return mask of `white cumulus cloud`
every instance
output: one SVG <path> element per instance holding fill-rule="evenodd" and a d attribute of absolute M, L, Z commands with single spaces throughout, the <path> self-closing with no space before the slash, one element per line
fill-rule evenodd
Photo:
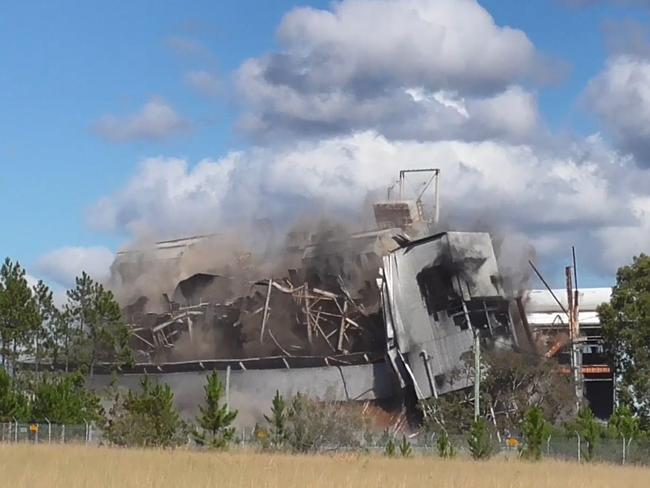
<path fill-rule="evenodd" d="M 552 152 L 531 146 L 488 141 L 473 143 L 458 141 L 419 142 L 415 141 L 392 141 L 372 131 L 302 143 L 283 149 L 257 149 L 231 154 L 219 160 L 204 160 L 193 166 L 186 160 L 158 158 L 145 160 L 123 189 L 105 198 L 90 210 L 89 220 L 104 230 L 138 236 L 142 234 L 165 237 L 214 231 L 246 221 L 265 218 L 278 223 L 290 222 L 303 214 L 360 218 L 361 209 L 369 197 L 381 197 L 401 168 L 441 167 L 442 172 L 441 187 L 442 217 L 451 228 L 471 228 L 504 229 L 540 244 L 540 254 L 551 260 L 560 243 L 578 244 L 593 269 L 611 272 L 624 261 L 624 252 L 611 256 L 606 252 L 618 238 L 610 229 L 622 226 L 633 229 L 642 228 L 643 217 L 630 199 L 631 195 L 642 195 L 644 185 L 650 184 L 650 175 L 605 146 L 597 136 Z"/>
<path fill-rule="evenodd" d="M 176 136 L 189 130 L 191 126 L 189 122 L 177 113 L 164 99 L 154 98 L 149 101 L 136 113 L 129 115 L 106 115 L 97 120 L 91 127 L 92 131 L 106 141 L 120 143 L 144 140 L 163 140 Z"/>
<path fill-rule="evenodd" d="M 75 277 L 79 276 L 84 271 L 97 281 L 102 281 L 108 277 L 109 269 L 114 257 L 112 251 L 104 247 L 64 247 L 49 252 L 39 258 L 35 264 L 34 269 L 38 275 L 63 287 L 68 288 L 74 286 Z"/>
<path fill-rule="evenodd" d="M 241 128 L 261 138 L 291 134 L 326 136 L 373 129 L 389 138 L 428 140 L 451 138 L 478 140 L 494 137 L 518 141 L 530 136 L 538 128 L 536 97 L 517 84 L 523 80 L 537 78 L 546 64 L 523 31 L 497 25 L 489 13 L 474 0 L 344 0 L 333 4 L 330 10 L 296 8 L 284 17 L 278 29 L 280 49 L 267 55 L 247 60 L 236 73 L 236 85 L 242 96 L 245 113 L 240 123 Z M 451 95 L 442 99 L 440 93 Z"/>
<path fill-rule="evenodd" d="M 634 155 L 640 165 L 650 166 L 650 60 L 628 55 L 618 55 L 609 60 L 603 71 L 589 83 L 586 92 L 586 99 L 589 106 L 599 117 L 605 128 L 611 132 L 622 149 Z"/>

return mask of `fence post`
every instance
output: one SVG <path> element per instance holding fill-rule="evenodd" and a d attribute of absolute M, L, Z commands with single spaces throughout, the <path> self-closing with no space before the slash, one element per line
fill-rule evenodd
<path fill-rule="evenodd" d="M 13 419 L 15 423 L 14 441 L 16 444 L 18 441 L 18 421 L 14 416 Z"/>
<path fill-rule="evenodd" d="M 579 433 L 576 433 L 578 442 L 577 445 L 578 446 L 577 453 L 578 463 L 582 462 L 581 461 L 581 438 Z"/>
<path fill-rule="evenodd" d="M 61 427 L 61 435 L 62 443 L 65 444 L 65 424 L 62 424 Z"/>
<path fill-rule="evenodd" d="M 550 457 L 550 447 L 551 435 L 549 435 L 547 439 L 547 456 Z"/>
<path fill-rule="evenodd" d="M 50 421 L 46 416 L 45 419 L 48 425 L 48 444 L 51 444 L 51 423 Z"/>
<path fill-rule="evenodd" d="M 622 436 L 622 464 L 625 464 L 626 460 L 626 440 L 624 436 Z"/>

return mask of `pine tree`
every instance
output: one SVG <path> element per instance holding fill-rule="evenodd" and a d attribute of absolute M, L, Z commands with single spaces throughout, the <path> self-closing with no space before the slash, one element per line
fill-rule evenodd
<path fill-rule="evenodd" d="M 66 340 L 74 351 L 75 358 L 80 364 L 88 367 L 92 377 L 97 362 L 101 360 L 115 362 L 122 364 L 132 362 L 132 356 L 128 347 L 129 333 L 128 327 L 123 322 L 120 308 L 111 291 L 106 290 L 101 284 L 97 283 L 83 271 L 81 276 L 76 278 L 75 287 L 67 292 L 68 302 L 66 309 L 66 315 L 75 325 L 67 331 Z"/>
<path fill-rule="evenodd" d="M 26 279 L 26 272 L 18 262 L 14 263 L 7 257 L 0 270 L 0 354 L 2 354 L 2 366 L 6 367 L 8 359 L 11 363 L 13 377 L 16 372 L 15 364 L 20 355 L 31 351 L 30 338 L 35 330 L 40 324 L 36 301 Z"/>
<path fill-rule="evenodd" d="M 488 427 L 486 420 L 482 418 L 479 418 L 473 423 L 469 433 L 468 442 L 470 453 L 474 459 L 488 459 L 492 454 L 492 444 Z"/>
<path fill-rule="evenodd" d="M 216 372 L 213 372 L 208 378 L 207 384 L 204 386 L 205 398 L 205 405 L 200 407 L 200 414 L 196 419 L 201 431 L 193 433 L 196 442 L 201 445 L 206 445 L 212 448 L 223 449 L 227 448 L 229 443 L 233 440 L 235 433 L 235 429 L 232 424 L 237 416 L 237 411 L 231 411 L 225 403 L 222 403 L 222 398 L 224 394 L 224 388 Z"/>
<path fill-rule="evenodd" d="M 46 355 L 50 355 L 53 346 L 51 334 L 54 320 L 58 313 L 56 306 L 54 305 L 53 294 L 47 285 L 40 279 L 37 284 L 33 289 L 33 293 L 35 298 L 38 312 L 39 324 L 33 331 L 32 341 L 34 345 L 34 362 L 37 374 L 40 371 L 42 362 Z"/>
<path fill-rule="evenodd" d="M 547 439 L 550 434 L 550 427 L 544 417 L 543 410 L 539 407 L 533 407 L 526 412 L 522 428 L 526 446 L 524 452 L 525 457 L 532 460 L 537 460 L 541 459 L 542 449 L 543 442 Z"/>
<path fill-rule="evenodd" d="M 272 402 L 271 415 L 269 416 L 265 415 L 264 418 L 270 425 L 270 443 L 275 449 L 283 448 L 288 438 L 288 411 L 286 403 L 282 395 L 277 390 Z"/>
<path fill-rule="evenodd" d="M 59 365 L 63 362 L 63 369 L 68 374 L 70 367 L 70 363 L 74 358 L 75 350 L 73 346 L 73 340 L 70 313 L 67 307 L 62 310 L 56 310 L 50 325 L 49 335 L 50 339 L 49 345 L 49 354 L 54 365 Z"/>

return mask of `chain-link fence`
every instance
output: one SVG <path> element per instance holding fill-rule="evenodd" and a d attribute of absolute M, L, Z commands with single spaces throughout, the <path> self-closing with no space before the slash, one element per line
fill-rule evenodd
<path fill-rule="evenodd" d="M 624 447 L 623 439 L 601 438 L 590 451 L 588 443 L 576 436 L 554 435 L 547 439 L 542 448 L 542 457 L 572 461 L 588 461 L 650 465 L 650 440 L 634 440 L 626 442 Z M 102 431 L 91 423 L 83 425 L 67 425 L 44 422 L 35 423 L 5 422 L 0 424 L 0 443 L 31 443 L 36 444 L 59 443 L 69 443 L 97 445 L 102 443 Z M 334 439 L 320 444 L 317 450 L 323 452 L 361 452 L 384 453 L 389 437 L 399 444 L 403 434 L 388 434 L 384 432 L 362 432 L 353 445 L 338 442 Z M 404 435 L 415 454 L 437 456 L 436 434 L 421 433 L 417 435 Z M 519 456 L 525 447 L 522 440 L 516 438 L 494 439 L 495 454 L 499 455 L 512 456 Z M 261 448 L 262 444 L 256 435 L 254 428 L 240 428 L 233 445 L 246 448 Z M 459 456 L 470 456 L 466 435 L 449 435 L 449 441 Z M 188 435 L 188 447 L 192 445 Z M 291 446 L 287 445 L 286 449 L 291 450 Z"/>
<path fill-rule="evenodd" d="M 100 432 L 90 423 L 83 425 L 77 425 L 55 424 L 50 422 L 34 423 L 6 422 L 0 424 L 0 441 L 14 443 L 20 442 L 25 443 L 61 443 L 94 444 L 98 443 L 101 438 Z"/>
<path fill-rule="evenodd" d="M 591 451 L 587 442 L 579 437 L 558 434 L 547 438 L 542 447 L 542 454 L 544 458 L 584 462 L 606 462 L 616 464 L 624 463 L 629 464 L 650 465 L 650 440 L 642 439 L 627 440 L 624 448 L 622 439 L 600 437 Z M 317 450 L 323 452 L 370 452 L 380 454 L 385 452 L 388 439 L 392 438 L 397 445 L 401 442 L 403 434 L 389 434 L 385 432 L 365 433 L 358 435 L 357 443 L 353 445 L 340 444 L 335 441 L 322 443 Z M 437 435 L 421 433 L 417 435 L 404 435 L 414 454 L 425 456 L 438 456 Z M 508 438 L 494 439 L 494 453 L 498 456 L 519 457 L 525 448 L 524 440 L 514 437 Z M 238 429 L 235 445 L 250 448 L 261 448 L 261 443 L 256 437 L 254 428 Z M 449 440 L 458 456 L 470 456 L 467 435 L 449 435 Z M 290 451 L 292 446 L 286 445 L 286 449 Z"/>

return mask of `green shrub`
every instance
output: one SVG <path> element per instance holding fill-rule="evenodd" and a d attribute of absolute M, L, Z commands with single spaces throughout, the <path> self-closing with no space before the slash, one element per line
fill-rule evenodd
<path fill-rule="evenodd" d="M 411 443 L 407 439 L 405 435 L 402 435 L 402 440 L 399 446 L 399 450 L 402 457 L 411 457 L 413 453 L 412 447 Z"/>
<path fill-rule="evenodd" d="M 114 444 L 122 446 L 151 447 L 173 447 L 186 442 L 186 427 L 173 403 L 174 396 L 169 384 L 153 384 L 146 375 L 141 382 L 141 392 L 128 391 L 125 398 L 118 393 L 109 414 L 108 422 L 105 432 L 107 439 Z"/>
<path fill-rule="evenodd" d="M 488 459 L 493 453 L 493 447 L 489 430 L 486 420 L 482 418 L 479 418 L 473 423 L 468 436 L 468 444 L 470 452 L 473 458 L 478 460 L 481 459 Z"/>
<path fill-rule="evenodd" d="M 451 458 L 455 456 L 456 452 L 454 447 L 451 442 L 451 441 L 447 432 L 443 430 L 438 436 L 436 441 L 436 445 L 438 452 L 439 456 L 443 458 Z"/>
<path fill-rule="evenodd" d="M 543 444 L 550 434 L 550 427 L 544 417 L 542 409 L 538 407 L 533 407 L 526 412 L 522 428 L 523 433 L 526 445 L 523 451 L 523 456 L 531 460 L 537 460 L 541 459 L 542 449 Z"/>

